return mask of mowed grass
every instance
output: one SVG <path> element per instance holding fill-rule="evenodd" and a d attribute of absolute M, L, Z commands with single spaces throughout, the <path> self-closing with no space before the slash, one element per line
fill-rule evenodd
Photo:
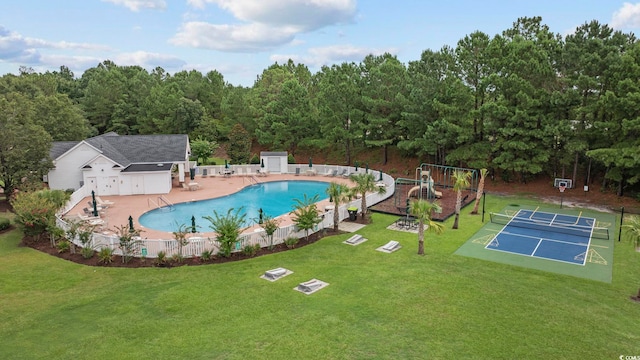
<path fill-rule="evenodd" d="M 127 269 L 85 267 L 18 246 L 21 235 L 16 231 L 0 236 L 0 359 L 395 359 L 506 358 L 513 359 L 570 358 L 603 359 L 640 354 L 640 305 L 629 300 L 640 284 L 640 256 L 628 242 L 616 243 L 613 282 L 609 284 L 453 255 L 454 251 L 482 226 L 481 217 L 468 215 L 470 207 L 463 210 L 459 230 L 451 230 L 452 218 L 445 223 L 447 229 L 443 235 L 426 234 L 426 256 L 417 256 L 417 235 L 385 229 L 397 217 L 375 214 L 373 223 L 359 232 L 370 240 L 356 247 L 341 244 L 350 234 L 326 238 L 303 248 L 240 262 L 196 267 Z M 298 283 L 316 278 L 331 285 L 310 296 L 292 290 Z M 295 273 L 272 283 L 259 278 L 265 270 L 284 266 Z M 528 203 L 526 199 L 487 197 L 486 211 L 500 211 L 507 203 Z M 391 255 L 374 250 L 390 240 L 398 240 L 404 247 Z"/>

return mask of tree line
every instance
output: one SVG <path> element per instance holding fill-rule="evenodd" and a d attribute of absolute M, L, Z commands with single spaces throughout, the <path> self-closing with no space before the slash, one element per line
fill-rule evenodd
<path fill-rule="evenodd" d="M 40 73 L 22 67 L 19 74 L 0 77 L 0 123 L 2 127 L 0 157 L 2 181 L 16 182 L 11 176 L 23 177 L 51 165 L 36 158 L 52 141 L 75 140 L 111 131 L 124 134 L 187 133 L 190 138 L 222 143 L 252 140 L 274 151 L 332 151 L 350 166 L 357 150 L 377 151 L 384 165 L 390 147 L 428 163 L 489 169 L 489 174 L 507 180 L 526 181 L 540 174 L 590 183 L 598 176 L 604 187 L 614 187 L 620 195 L 640 180 L 640 47 L 634 35 L 622 33 L 596 21 L 587 22 L 565 37 L 551 31 L 540 17 L 520 18 L 511 27 L 492 37 L 478 30 L 459 40 L 455 47 L 445 46 L 438 50 L 425 50 L 419 59 L 404 64 L 391 54 L 366 56 L 360 63 L 348 62 L 323 67 L 314 74 L 305 65 L 290 62 L 268 66 L 249 88 L 227 83 L 219 72 L 182 71 L 171 75 L 158 66 L 150 72 L 138 66 L 119 66 L 107 60 L 77 77 L 64 65 L 59 71 Z M 31 158 L 28 170 L 9 172 L 10 160 Z M 8 149 L 21 150 L 7 155 Z"/>

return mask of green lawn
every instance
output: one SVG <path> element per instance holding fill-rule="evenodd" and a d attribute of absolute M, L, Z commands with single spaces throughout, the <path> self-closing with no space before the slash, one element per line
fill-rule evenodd
<path fill-rule="evenodd" d="M 451 219 L 446 224 L 447 230 L 440 236 L 427 233 L 426 256 L 417 256 L 417 235 L 386 230 L 396 217 L 374 214 L 374 223 L 359 232 L 370 240 L 356 247 L 341 244 L 349 235 L 330 237 L 303 248 L 241 262 L 193 267 L 132 269 L 90 268 L 61 260 L 18 246 L 20 234 L 16 231 L 0 236 L 0 359 L 420 359 L 482 358 L 537 359 L 609 359 L 640 354 L 640 305 L 629 300 L 640 284 L 640 256 L 628 242 L 615 242 L 613 280 L 611 284 L 460 256 L 452 254 L 482 226 L 479 216 L 466 215 L 471 209 L 465 208 L 457 230 L 451 230 Z M 292 289 L 299 283 L 315 277 L 331 284 L 313 295 L 304 295 Z M 265 270 L 284 266 L 295 273 L 272 283 L 259 278 Z M 486 211 L 497 211 L 514 202 L 527 203 L 524 199 L 487 197 Z M 374 250 L 389 240 L 398 240 L 404 247 L 391 255 Z"/>

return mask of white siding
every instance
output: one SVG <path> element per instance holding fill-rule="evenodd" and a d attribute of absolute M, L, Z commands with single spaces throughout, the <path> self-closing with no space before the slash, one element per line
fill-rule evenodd
<path fill-rule="evenodd" d="M 83 173 L 81 166 L 99 154 L 97 150 L 85 143 L 81 143 L 75 148 L 60 158 L 56 160 L 55 167 L 48 173 L 49 187 L 53 189 L 57 189 L 61 190 L 72 189 L 76 190 L 80 188 L 80 183 L 84 180 Z"/>
<path fill-rule="evenodd" d="M 171 188 L 171 176 L 170 172 L 164 172 L 162 173 L 149 173 L 121 174 L 119 186 L 120 195 L 149 194 L 166 194 L 170 192 Z"/>

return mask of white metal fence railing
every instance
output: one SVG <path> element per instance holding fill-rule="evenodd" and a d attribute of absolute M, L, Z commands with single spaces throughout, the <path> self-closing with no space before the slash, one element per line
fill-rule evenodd
<path fill-rule="evenodd" d="M 58 213 L 62 215 L 67 213 L 83 200 L 86 197 L 90 194 L 89 188 L 85 185 L 84 185 L 72 193 L 70 199 L 67 203 Z"/>
<path fill-rule="evenodd" d="M 263 229 L 257 229 L 251 233 L 245 233 L 240 236 L 233 252 L 241 251 L 246 245 L 260 244 L 260 248 L 283 243 L 289 237 L 302 238 L 306 236 L 305 232 L 297 229 L 296 225 L 292 224 L 277 229 L 273 236 L 273 243 L 268 239 Z M 140 238 L 136 256 L 143 256 L 154 259 L 162 250 L 168 257 L 178 253 L 178 245 L 175 239 L 156 239 Z M 210 251 L 215 254 L 219 251 L 219 247 L 214 237 L 192 237 L 187 245 L 183 247 L 182 252 L 183 257 L 192 257 L 199 256 L 205 251 Z M 116 255 L 122 255 L 119 245 L 119 239 L 117 235 L 110 235 L 99 233 L 94 233 L 91 242 L 91 246 L 98 250 L 105 247 L 111 248 Z M 385 194 L 373 193 L 367 194 L 366 199 L 367 206 L 372 206 L 392 196 L 395 190 L 395 179 L 389 175 L 382 173 L 382 181 L 387 190 Z M 312 234 L 333 226 L 333 210 L 329 209 L 323 213 L 322 221 L 313 229 L 308 232 Z M 355 207 L 361 212 L 361 199 L 355 199 L 339 207 L 339 222 L 349 217 L 348 208 Z M 349 174 L 362 173 L 368 170 L 360 168 L 356 171 L 354 167 L 326 165 L 314 165 L 318 171 L 326 171 L 346 169 Z M 72 198 L 65 208 L 65 213 L 79 203 L 86 196 L 87 188 L 83 187 L 72 194 Z M 70 228 L 70 224 L 58 216 L 57 221 L 57 226 L 66 231 Z M 309 165 L 289 165 L 289 171 L 295 173 L 295 168 Z M 83 246 L 77 236 L 75 239 L 70 239 L 75 245 Z M 379 171 L 374 171 L 374 176 L 379 176 Z"/>

